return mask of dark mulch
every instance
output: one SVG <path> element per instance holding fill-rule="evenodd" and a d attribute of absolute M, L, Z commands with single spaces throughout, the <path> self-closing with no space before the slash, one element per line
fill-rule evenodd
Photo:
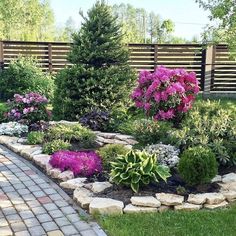
<path fill-rule="evenodd" d="M 141 187 L 138 193 L 133 193 L 133 191 L 129 188 L 124 186 L 120 186 L 114 185 L 113 187 L 106 190 L 102 193 L 96 195 L 99 197 L 112 198 L 118 200 L 120 200 L 127 204 L 130 202 L 130 198 L 133 196 L 155 196 L 156 193 L 171 193 L 183 195 L 186 199 L 190 193 L 194 193 L 214 192 L 218 192 L 220 187 L 217 183 L 213 183 L 199 186 L 197 187 L 193 187 L 187 186 L 185 182 L 180 178 L 178 174 L 174 173 L 170 178 L 169 177 L 167 182 L 161 181 L 158 183 L 153 183 L 147 186 L 145 186 Z"/>

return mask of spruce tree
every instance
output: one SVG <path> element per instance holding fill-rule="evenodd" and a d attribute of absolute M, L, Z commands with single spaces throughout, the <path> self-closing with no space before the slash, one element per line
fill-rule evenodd
<path fill-rule="evenodd" d="M 57 88 L 55 93 L 54 108 L 54 114 L 59 119 L 73 120 L 86 113 L 94 109 L 109 111 L 116 106 L 123 105 L 128 98 L 134 82 L 136 78 L 134 73 L 128 65 L 128 50 L 126 46 L 122 44 L 122 37 L 121 28 L 116 19 L 112 14 L 110 7 L 105 4 L 104 1 L 97 1 L 95 5 L 88 12 L 87 17 L 83 16 L 84 22 L 79 32 L 74 35 L 74 43 L 70 54 L 69 55 L 69 61 L 74 65 L 70 68 L 66 68 L 57 75 L 56 82 Z"/>

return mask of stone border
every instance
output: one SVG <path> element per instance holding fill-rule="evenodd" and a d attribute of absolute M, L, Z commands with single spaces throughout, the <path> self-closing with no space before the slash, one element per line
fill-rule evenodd
<path fill-rule="evenodd" d="M 4 136 L 0 136 L 0 144 L 4 145 L 14 152 L 33 162 L 38 166 L 44 169 L 47 174 L 60 182 L 60 186 L 66 189 L 74 190 L 73 197 L 76 202 L 84 209 L 88 209 L 91 214 L 97 213 L 104 214 L 118 214 L 144 212 L 161 212 L 172 209 L 175 210 L 182 210 L 186 211 L 199 210 L 203 208 L 208 209 L 215 209 L 225 207 L 230 203 L 236 201 L 236 173 L 232 173 L 222 176 L 216 176 L 211 182 L 218 182 L 221 187 L 220 192 L 196 194 L 190 194 L 185 202 L 183 196 L 175 194 L 161 193 L 157 193 L 155 197 L 151 196 L 134 196 L 130 198 L 131 204 L 124 206 L 123 202 L 108 198 L 100 198 L 96 197 L 96 193 L 99 193 L 112 186 L 112 184 L 108 182 L 102 182 L 86 183 L 86 178 L 74 178 L 73 172 L 68 170 L 63 172 L 60 169 L 54 168 L 49 164 L 50 155 L 42 154 L 42 147 L 38 145 L 24 145 L 25 139 L 14 137 Z"/>

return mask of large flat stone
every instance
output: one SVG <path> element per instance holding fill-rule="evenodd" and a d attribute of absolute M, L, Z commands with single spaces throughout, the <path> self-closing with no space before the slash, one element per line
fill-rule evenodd
<path fill-rule="evenodd" d="M 226 191 L 224 192 L 220 192 L 223 194 L 227 201 L 232 202 L 236 201 L 236 191 Z"/>
<path fill-rule="evenodd" d="M 42 168 L 46 168 L 46 165 L 49 164 L 50 156 L 45 154 L 40 154 L 42 155 L 36 155 L 32 156 L 33 161 L 39 166 Z"/>
<path fill-rule="evenodd" d="M 91 187 L 91 191 L 95 193 L 99 193 L 104 191 L 109 188 L 113 186 L 112 185 L 110 182 L 106 181 L 107 182 L 94 182 Z"/>
<path fill-rule="evenodd" d="M 156 207 L 156 208 L 160 206 L 161 204 L 162 203 L 155 198 L 151 196 L 134 196 L 132 197 L 131 198 L 131 203 L 136 206 L 151 207 Z"/>
<path fill-rule="evenodd" d="M 174 206 L 174 208 L 175 210 L 188 211 L 200 210 L 202 207 L 202 205 L 199 205 L 187 203 L 183 203 L 182 205 L 178 205 Z"/>
<path fill-rule="evenodd" d="M 217 175 L 210 181 L 213 183 L 217 182 L 221 182 L 222 180 L 222 176 L 218 175 Z"/>
<path fill-rule="evenodd" d="M 200 205 L 205 203 L 207 199 L 207 196 L 204 194 L 189 194 L 187 202 L 188 201 L 190 203 Z"/>
<path fill-rule="evenodd" d="M 52 168 L 54 169 L 50 169 L 47 173 L 53 178 L 58 178 L 58 176 L 63 172 L 61 170 L 57 168 Z"/>
<path fill-rule="evenodd" d="M 221 191 L 226 191 L 224 190 L 231 191 L 236 191 L 236 182 L 231 182 L 227 183 L 222 183 L 218 184 L 221 186 Z"/>
<path fill-rule="evenodd" d="M 223 175 L 222 178 L 222 182 L 225 183 L 236 182 L 236 173 L 228 173 L 230 174 Z"/>
<path fill-rule="evenodd" d="M 213 204 L 211 205 L 215 204 L 218 204 L 224 201 L 225 199 L 224 195 L 221 193 L 205 193 L 207 200 L 206 199 L 206 204 Z"/>
<path fill-rule="evenodd" d="M 82 187 L 81 188 L 77 188 L 74 190 L 73 197 L 74 200 L 77 201 L 82 208 L 86 208 L 86 210 L 89 206 L 89 205 L 93 198 L 93 193 L 89 190 Z"/>
<path fill-rule="evenodd" d="M 59 174 L 57 178 L 63 181 L 65 181 L 70 180 L 74 178 L 74 175 L 72 171 L 68 170 L 66 171 L 65 171 L 60 174 Z"/>
<path fill-rule="evenodd" d="M 27 144 L 27 147 L 21 150 L 20 154 L 27 159 L 32 160 L 32 155 L 30 155 L 34 152 L 39 150 L 40 149 L 42 148 L 39 146 L 28 146 Z"/>
<path fill-rule="evenodd" d="M 74 178 L 76 179 L 71 179 L 64 182 L 61 182 L 60 185 L 61 187 L 69 189 L 75 189 L 81 187 L 85 186 L 84 185 L 84 182 L 88 179 L 86 178 Z"/>
<path fill-rule="evenodd" d="M 157 212 L 158 210 L 157 208 L 153 207 L 147 207 L 135 206 L 131 204 L 130 204 L 126 206 L 125 205 L 124 212 L 125 213 L 144 213 L 153 212 Z"/>
<path fill-rule="evenodd" d="M 157 193 L 156 195 L 157 201 L 158 199 L 161 203 L 161 204 L 169 206 L 181 205 L 183 203 L 184 199 L 184 197 L 179 195 L 166 193 Z"/>
<path fill-rule="evenodd" d="M 204 208 L 209 209 L 213 209 L 222 208 L 226 207 L 229 203 L 226 201 L 224 201 L 218 204 L 204 204 Z"/>
<path fill-rule="evenodd" d="M 93 198 L 89 206 L 89 210 L 90 214 L 98 214 L 96 213 L 108 215 L 117 214 L 123 214 L 124 203 L 121 201 L 116 200 L 109 198 Z"/>

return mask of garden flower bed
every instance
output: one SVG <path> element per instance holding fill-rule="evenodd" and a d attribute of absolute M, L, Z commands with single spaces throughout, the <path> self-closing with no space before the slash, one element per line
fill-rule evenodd
<path fill-rule="evenodd" d="M 214 183 L 208 186 L 213 187 L 210 192 L 199 191 L 190 188 L 188 194 L 177 194 L 169 188 L 165 189 L 169 185 L 171 181 L 161 187 L 161 185 L 155 189 L 155 187 L 151 186 L 145 190 L 145 189 L 136 194 L 132 193 L 129 189 L 114 190 L 118 188 L 112 183 L 108 181 L 103 182 L 93 181 L 90 178 L 82 177 L 75 178 L 73 171 L 63 169 L 64 171 L 58 168 L 53 168 L 52 165 L 54 161 L 49 155 L 42 154 L 42 147 L 38 145 L 27 145 L 24 138 L 11 137 L 2 135 L 0 138 L 0 143 L 6 146 L 13 151 L 32 161 L 37 165 L 43 169 L 64 188 L 68 190 L 74 190 L 73 195 L 74 199 L 78 202 L 80 206 L 89 210 L 91 214 L 96 212 L 110 214 L 116 214 L 138 212 L 152 212 L 163 211 L 172 209 L 177 210 L 198 210 L 202 208 L 212 209 L 224 207 L 229 203 L 236 200 L 236 173 L 229 173 L 222 176 L 218 175 L 211 181 Z"/>

